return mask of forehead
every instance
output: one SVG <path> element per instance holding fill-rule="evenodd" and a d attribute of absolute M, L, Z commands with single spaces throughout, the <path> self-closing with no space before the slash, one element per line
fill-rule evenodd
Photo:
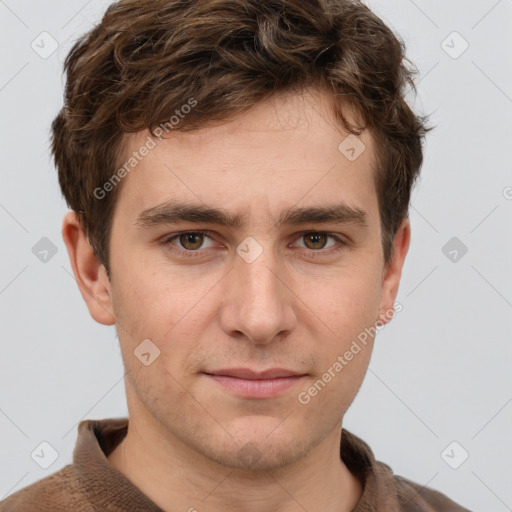
<path fill-rule="evenodd" d="M 321 201 L 332 204 L 344 201 L 347 205 L 371 210 L 377 205 L 374 178 L 374 140 L 366 130 L 359 137 L 349 136 L 335 120 L 331 96 L 315 91 L 310 93 L 277 95 L 229 121 L 192 131 L 174 131 L 160 140 L 140 158 L 141 149 L 148 144 L 148 131 L 125 135 L 123 157 L 125 163 L 138 152 L 137 163 L 124 179 L 118 207 L 132 218 L 144 210 L 178 198 L 246 213 L 261 204 L 275 217 L 279 216 L 282 208 L 296 204 L 304 207 L 314 205 Z M 348 119 L 353 120 L 348 110 Z"/>

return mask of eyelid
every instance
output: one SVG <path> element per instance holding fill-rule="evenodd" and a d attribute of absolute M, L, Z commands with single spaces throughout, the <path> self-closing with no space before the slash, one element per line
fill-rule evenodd
<path fill-rule="evenodd" d="M 304 235 L 312 233 L 326 235 L 336 240 L 337 244 L 327 249 L 320 249 L 316 250 L 305 247 L 301 247 L 304 251 L 317 256 L 332 254 L 344 248 L 349 245 L 349 241 L 343 235 L 326 231 L 310 229 L 295 233 L 293 240 L 295 241 L 300 240 Z M 204 235 L 213 240 L 215 240 L 215 232 L 208 230 L 199 229 L 197 230 L 186 230 L 166 235 L 162 238 L 160 243 L 165 246 L 173 244 L 170 243 L 182 235 L 191 233 Z M 208 249 L 187 250 L 173 245 L 173 250 L 178 252 L 182 255 L 192 256 L 195 255 L 200 255 L 208 250 Z"/>
<path fill-rule="evenodd" d="M 212 240 L 215 240 L 214 232 L 207 230 L 203 230 L 199 229 L 197 230 L 187 230 L 178 232 L 171 234 L 166 235 L 160 239 L 160 243 L 165 246 L 168 245 L 172 245 L 171 242 L 178 238 L 182 235 L 187 234 L 202 234 L 206 236 Z M 176 246 L 172 246 L 179 252 L 180 251 L 188 254 L 204 252 L 207 249 L 199 249 L 194 251 L 188 250 Z"/>
<path fill-rule="evenodd" d="M 300 233 L 296 240 L 300 240 L 307 234 L 316 234 L 325 235 L 336 240 L 336 243 L 346 245 L 348 242 L 343 237 L 336 233 L 326 232 L 327 231 L 307 230 L 309 231 L 304 231 Z M 304 247 L 306 249 L 313 252 L 320 253 L 327 253 L 332 247 L 328 249 L 321 249 L 315 250 Z"/>

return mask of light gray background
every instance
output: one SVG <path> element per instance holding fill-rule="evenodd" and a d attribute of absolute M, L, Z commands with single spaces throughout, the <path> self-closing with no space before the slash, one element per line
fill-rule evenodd
<path fill-rule="evenodd" d="M 399 474 L 439 490 L 474 511 L 497 512 L 512 511 L 511 431 L 512 417 L 512 264 L 512 176 L 510 159 L 512 100 L 512 0 L 452 1 L 390 0 L 367 2 L 406 41 L 409 56 L 420 69 L 419 95 L 413 106 L 419 112 L 430 113 L 437 129 L 428 136 L 422 179 L 413 196 L 411 212 L 413 238 L 398 298 L 404 309 L 379 335 L 368 375 L 357 398 L 346 417 L 343 425 L 369 443 L 377 456 Z M 62 104 L 62 63 L 73 41 L 99 19 L 109 1 L 0 0 L 0 130 L 1 158 L 0 219 L 1 245 L 0 292 L 1 337 L 0 378 L 0 499 L 70 463 L 80 419 L 126 416 L 122 363 L 114 328 L 97 325 L 90 317 L 77 288 L 61 236 L 61 221 L 67 211 L 48 152 L 49 125 Z M 47 469 L 40 468 L 29 455 L 45 440 L 56 449 L 60 457 Z M 32 253 L 33 245 L 47 236 L 58 250 L 45 264 Z M 441 250 L 453 236 L 469 249 L 453 263 Z M 41 42 L 45 30 L 60 44 L 55 52 L 44 60 L 31 47 L 32 42 L 49 51 L 49 38 Z M 454 59 L 464 43 L 455 31 L 470 44 L 466 52 Z M 461 462 L 465 449 L 470 456 L 457 470 L 450 467 Z"/>

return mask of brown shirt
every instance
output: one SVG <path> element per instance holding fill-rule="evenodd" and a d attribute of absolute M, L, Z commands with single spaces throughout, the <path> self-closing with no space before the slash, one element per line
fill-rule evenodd
<path fill-rule="evenodd" d="M 0 503 L 0 512 L 164 512 L 109 463 L 107 457 L 127 433 L 128 418 L 81 421 L 78 427 L 78 436 L 73 455 L 73 462 L 60 470 L 12 494 Z M 353 512 L 470 512 L 440 493 L 393 474 L 389 466 L 376 460 L 370 446 L 343 428 L 340 455 L 349 470 L 360 478 L 364 486 L 363 494 Z"/>

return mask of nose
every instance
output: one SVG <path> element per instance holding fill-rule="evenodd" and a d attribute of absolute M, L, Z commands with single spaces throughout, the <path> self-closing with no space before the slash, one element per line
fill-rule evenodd
<path fill-rule="evenodd" d="M 226 333 L 232 337 L 245 338 L 255 344 L 268 344 L 277 339 L 285 337 L 293 331 L 297 322 L 297 315 L 295 310 L 296 298 L 293 292 L 291 278 L 270 247 L 264 247 L 260 244 L 263 248 L 262 252 L 254 261 L 250 262 L 237 254 L 234 259 L 233 266 L 225 286 L 225 299 L 220 317 L 221 326 Z"/>

